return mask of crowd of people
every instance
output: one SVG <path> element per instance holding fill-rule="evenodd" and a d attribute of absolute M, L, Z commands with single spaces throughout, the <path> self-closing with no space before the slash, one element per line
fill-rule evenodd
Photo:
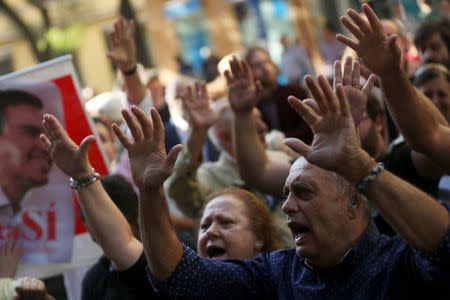
<path fill-rule="evenodd" d="M 102 248 L 103 256 L 86 274 L 82 283 L 82 299 L 394 299 L 417 298 L 448 299 L 450 295 L 450 205 L 439 197 L 450 188 L 441 182 L 450 169 L 450 20 L 445 18 L 429 20 L 419 25 L 412 42 L 399 22 L 379 18 L 368 4 L 363 4 L 361 13 L 350 8 L 340 20 L 351 35 L 337 34 L 335 39 L 348 48 L 332 46 L 345 54 L 342 60 L 334 60 L 332 76 L 315 75 L 305 50 L 284 40 L 286 55 L 279 70 L 264 47 L 253 47 L 228 59 L 224 76 L 227 89 L 224 97 L 210 97 L 206 83 L 183 78 L 174 83 L 173 94 L 188 129 L 180 127 L 166 98 L 167 90 L 155 73 L 143 78 L 137 64 L 134 37 L 135 23 L 119 17 L 110 36 L 111 49 L 107 56 L 118 68 L 123 80 L 126 102 L 123 106 L 102 100 L 104 110 L 95 108 L 94 121 L 114 174 L 102 177 L 93 169 L 87 153 L 95 136 L 88 136 L 77 146 L 59 120 L 49 113 L 43 115 L 40 145 L 51 159 L 70 179 L 70 184 L 77 194 L 83 219 L 93 239 Z M 42 282 L 35 278 L 13 279 L 21 248 L 11 241 L 0 248 L 0 290 L 11 300 L 16 289 L 16 299 L 51 299 Z M 415 45 L 421 62 L 415 65 L 409 49 Z M 289 82 L 281 84 L 277 79 L 284 68 Z M 302 63 L 295 63 L 296 53 L 302 57 Z M 8 108 L 0 107 L 0 114 L 8 114 Z M 273 142 L 273 135 L 284 142 Z"/>

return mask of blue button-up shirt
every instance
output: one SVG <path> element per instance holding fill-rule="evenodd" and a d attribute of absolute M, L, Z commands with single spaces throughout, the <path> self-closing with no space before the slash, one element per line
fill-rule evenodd
<path fill-rule="evenodd" d="M 167 282 L 158 282 L 147 269 L 150 282 L 155 290 L 172 298 L 195 299 L 426 299 L 450 299 L 450 230 L 440 248 L 432 254 L 426 254 L 410 246 L 399 237 L 392 238 L 381 234 L 372 221 L 363 235 L 353 246 L 337 266 L 327 270 L 318 270 L 305 263 L 305 260 L 295 254 L 295 249 L 284 250 L 261 254 L 254 260 L 246 261 L 232 260 L 220 261 L 201 258 L 185 245 L 183 258 Z"/>

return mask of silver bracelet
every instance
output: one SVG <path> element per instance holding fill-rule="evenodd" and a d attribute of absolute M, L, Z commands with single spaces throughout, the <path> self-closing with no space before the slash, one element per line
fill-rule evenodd
<path fill-rule="evenodd" d="M 79 179 L 75 179 L 72 177 L 70 177 L 70 187 L 75 190 L 78 190 L 85 187 L 90 185 L 99 179 L 100 175 L 101 174 L 97 173 L 93 168 L 91 174 L 88 175 Z"/>
<path fill-rule="evenodd" d="M 357 188 L 358 191 L 363 192 L 371 182 L 375 180 L 377 176 L 381 173 L 382 170 L 384 170 L 384 164 L 381 162 L 379 162 L 359 183 L 356 188 Z"/>

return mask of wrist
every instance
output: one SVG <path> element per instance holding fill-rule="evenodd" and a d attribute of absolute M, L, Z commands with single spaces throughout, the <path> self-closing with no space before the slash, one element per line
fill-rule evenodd
<path fill-rule="evenodd" d="M 90 185 L 97 181 L 100 177 L 100 175 L 92 168 L 89 174 L 83 177 L 80 177 L 76 179 L 72 177 L 70 177 L 70 187 L 75 190 L 77 190 L 77 191 Z"/>
<path fill-rule="evenodd" d="M 243 119 L 247 119 L 252 117 L 253 107 L 249 110 L 242 110 L 236 111 L 238 110 L 233 110 L 233 113 L 236 119 L 238 120 Z"/>
<path fill-rule="evenodd" d="M 137 64 L 135 63 L 131 64 L 128 64 L 125 66 L 121 68 L 121 70 L 122 74 L 126 76 L 130 76 L 136 74 L 137 72 Z"/>
<path fill-rule="evenodd" d="M 377 164 L 375 160 L 366 152 L 361 149 L 357 154 L 353 156 L 349 159 L 349 163 L 342 166 L 342 170 L 338 171 L 338 173 L 354 186 L 356 187 L 361 181 Z"/>
<path fill-rule="evenodd" d="M 68 175 L 75 180 L 78 180 L 83 178 L 92 174 L 94 169 L 93 168 L 91 165 L 88 165 L 79 170 L 75 171 Z"/>

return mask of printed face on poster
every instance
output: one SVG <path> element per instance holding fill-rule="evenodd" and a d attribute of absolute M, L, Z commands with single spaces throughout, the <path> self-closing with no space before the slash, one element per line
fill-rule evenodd
<path fill-rule="evenodd" d="M 42 118 L 45 113 L 50 113 L 56 116 L 64 126 L 73 140 L 79 144 L 84 137 L 93 133 L 92 121 L 88 118 L 81 100 L 80 86 L 69 55 L 33 67 L 29 69 L 0 77 L 0 245 L 9 240 L 19 240 L 24 252 L 22 263 L 42 264 L 55 263 L 70 263 L 74 236 L 86 230 L 79 220 L 78 211 L 73 192 L 69 186 L 69 178 L 53 163 L 38 137 L 43 131 Z M 103 175 L 108 173 L 103 154 L 98 145 L 94 144 L 89 153 L 91 163 L 96 170 Z"/>

